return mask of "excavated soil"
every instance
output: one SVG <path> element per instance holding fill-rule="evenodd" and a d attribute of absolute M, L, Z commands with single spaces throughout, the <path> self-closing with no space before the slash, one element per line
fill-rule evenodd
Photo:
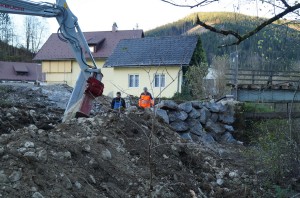
<path fill-rule="evenodd" d="M 241 154 L 246 148 L 242 145 L 225 145 L 187 142 L 165 124 L 155 119 L 150 111 L 136 110 L 122 112 L 122 113 L 111 111 L 109 106 L 110 98 L 102 97 L 98 99 L 91 117 L 67 120 L 65 123 L 61 123 L 64 106 L 70 94 L 71 88 L 61 85 L 36 87 L 32 85 L 0 85 L 0 197 L 31 197 L 35 198 L 48 197 L 85 197 L 92 198 L 96 197 L 121 198 L 130 197 L 134 198 L 143 197 L 183 198 L 188 197 L 194 198 L 199 197 L 274 197 L 271 191 L 263 188 L 260 182 L 260 173 L 251 164 L 251 160 L 246 158 Z"/>

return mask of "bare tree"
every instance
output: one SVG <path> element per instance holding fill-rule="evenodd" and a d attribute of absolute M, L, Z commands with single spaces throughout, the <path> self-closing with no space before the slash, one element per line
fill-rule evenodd
<path fill-rule="evenodd" d="M 160 0 L 163 2 L 170 4 L 174 6 L 183 7 L 187 7 L 192 8 L 204 6 L 208 5 L 215 2 L 217 2 L 220 0 L 208 0 L 196 1 L 192 0 L 194 1 L 189 0 L 191 1 L 183 1 L 186 3 L 182 3 L 182 0 L 175 1 L 173 0 Z"/>
<path fill-rule="evenodd" d="M 251 30 L 243 34 L 233 30 L 228 30 L 215 28 L 214 26 L 206 23 L 197 17 L 196 24 L 197 24 L 213 32 L 225 35 L 226 36 L 232 36 L 237 40 L 232 43 L 225 44 L 220 47 L 228 46 L 237 45 L 243 41 L 256 34 L 265 27 L 282 18 L 289 14 L 294 14 L 297 16 L 296 19 L 300 17 L 299 11 L 300 7 L 300 3 L 295 0 L 276 0 L 278 1 L 270 0 L 248 0 L 244 1 L 250 3 L 255 1 L 259 1 L 266 4 L 271 5 L 274 9 L 273 17 L 266 19 L 259 24 Z M 168 3 L 174 6 L 195 8 L 196 7 L 206 6 L 212 3 L 220 1 L 218 0 L 206 0 L 198 1 L 190 0 L 186 0 L 184 4 L 180 1 L 172 0 L 160 0 L 163 2 Z M 276 13 L 276 9 L 278 12 L 280 13 Z"/>
<path fill-rule="evenodd" d="M 43 36 L 47 31 L 46 25 L 46 21 L 41 19 L 37 17 L 31 16 L 27 16 L 25 19 L 24 26 L 25 24 L 25 41 L 26 49 L 31 51 L 34 53 L 38 51 L 42 42 L 44 37 Z"/>
<path fill-rule="evenodd" d="M 229 61 L 229 57 L 227 56 L 217 56 L 213 58 L 211 68 L 214 70 L 212 71 L 215 82 L 216 93 L 216 97 L 218 97 L 218 98 L 225 95 L 225 94 L 229 93 L 230 90 L 227 90 L 230 88 L 227 86 L 226 77 L 226 72 L 228 71 L 230 63 Z"/>
<path fill-rule="evenodd" d="M 13 31 L 12 22 L 10 16 L 6 13 L 0 13 L 0 37 L 1 41 L 2 41 L 7 44 L 12 42 L 13 38 Z"/>

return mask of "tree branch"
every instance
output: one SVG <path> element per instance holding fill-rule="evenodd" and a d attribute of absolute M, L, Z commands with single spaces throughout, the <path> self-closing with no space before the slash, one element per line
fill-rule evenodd
<path fill-rule="evenodd" d="M 238 45 L 243 41 L 247 39 L 255 34 L 261 30 L 265 27 L 269 25 L 277 20 L 281 18 L 289 13 L 293 12 L 298 9 L 300 8 L 300 3 L 287 7 L 284 11 L 277 15 L 263 22 L 254 29 L 253 30 L 248 32 L 243 35 L 241 35 L 237 32 L 230 30 L 228 30 L 218 29 L 201 21 L 197 15 L 197 19 L 196 24 L 197 24 L 213 32 L 225 35 L 226 36 L 230 35 L 234 36 L 237 40 L 237 41 L 230 44 L 225 44 L 219 47 L 225 47 L 234 45 Z"/>
<path fill-rule="evenodd" d="M 210 25 L 206 24 L 206 23 L 201 21 L 197 15 L 197 19 L 196 24 L 197 24 L 213 32 L 225 35 L 226 36 L 231 35 L 235 37 L 239 40 L 242 39 L 242 36 L 236 32 L 231 30 L 216 29 L 216 28 Z"/>
<path fill-rule="evenodd" d="M 218 0 L 204 0 L 200 2 L 196 2 L 198 3 L 192 5 L 186 4 L 178 4 L 173 1 L 165 0 L 160 0 L 163 2 L 170 4 L 174 6 L 181 7 L 186 7 L 193 8 L 203 6 L 205 6 L 214 2 L 220 1 Z"/>
<path fill-rule="evenodd" d="M 287 8 L 292 7 L 285 1 L 287 0 L 281 0 L 281 1 Z"/>
<path fill-rule="evenodd" d="M 285 7 L 280 6 L 275 3 L 273 3 L 269 1 L 266 2 L 266 3 L 276 7 L 277 8 L 284 10 L 285 10 Z M 290 12 L 297 15 L 298 16 L 300 16 L 300 14 L 298 12 L 292 11 L 294 12 Z M 288 7 L 291 7 L 289 6 L 291 5 L 287 4 Z M 285 5 L 283 2 L 282 3 Z"/>

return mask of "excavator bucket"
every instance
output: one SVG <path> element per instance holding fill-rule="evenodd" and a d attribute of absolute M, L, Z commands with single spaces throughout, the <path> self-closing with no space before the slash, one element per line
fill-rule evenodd
<path fill-rule="evenodd" d="M 67 120 L 76 117 L 74 118 L 83 117 L 89 117 L 91 110 L 93 106 L 93 102 L 95 98 L 101 96 L 103 92 L 104 88 L 104 84 L 99 80 L 94 77 L 89 77 L 87 81 L 87 85 L 83 95 L 82 93 L 82 98 L 80 99 L 75 103 L 68 107 L 65 113 L 63 118 L 63 122 Z M 73 90 L 73 95 L 75 91 L 75 95 L 77 90 Z"/>
<path fill-rule="evenodd" d="M 85 93 L 83 97 L 78 111 L 77 111 L 75 116 L 76 118 L 81 117 L 89 117 L 89 115 L 93 106 L 93 102 L 95 98 L 101 96 L 103 92 L 104 86 L 104 84 L 100 81 L 94 77 L 90 77 L 87 81 L 87 89 L 86 87 Z"/>
<path fill-rule="evenodd" d="M 94 97 L 92 95 L 88 94 L 84 94 L 84 95 L 82 99 L 78 110 L 75 115 L 76 118 L 81 117 L 89 117 L 91 111 L 93 106 Z"/>

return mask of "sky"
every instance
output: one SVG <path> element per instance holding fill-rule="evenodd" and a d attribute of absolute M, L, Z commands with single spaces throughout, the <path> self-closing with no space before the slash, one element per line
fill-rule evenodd
<path fill-rule="evenodd" d="M 118 26 L 119 30 L 143 29 L 145 31 L 149 30 L 162 25 L 176 21 L 192 13 L 197 12 L 225 11 L 232 12 L 236 12 L 254 16 L 270 17 L 273 9 L 267 8 L 261 4 L 256 4 L 256 1 L 252 1 L 252 4 L 245 4 L 250 0 L 220 0 L 217 2 L 204 7 L 188 8 L 178 7 L 165 3 L 160 0 L 67 0 L 68 5 L 72 12 L 77 16 L 80 27 L 83 32 L 92 31 L 110 31 L 113 23 L 116 22 Z M 58 28 L 58 24 L 54 18 L 51 18 L 44 21 L 48 30 L 48 36 L 52 33 L 56 33 Z M 22 22 L 25 17 L 20 15 L 15 15 L 17 31 L 22 33 L 24 25 Z M 47 2 L 54 3 L 56 0 L 41 0 Z M 185 2 L 191 2 L 196 0 L 185 0 Z M 42 2 L 39 0 L 30 0 L 36 2 Z"/>
<path fill-rule="evenodd" d="M 165 24 L 176 21 L 194 12 L 219 11 L 226 11 L 233 12 L 235 11 L 251 15 L 257 15 L 256 4 L 244 4 L 245 0 L 220 0 L 219 3 L 214 3 L 208 6 L 189 9 L 191 8 L 176 7 L 158 0 L 75 0 L 67 2 L 71 10 L 78 18 L 79 24 L 83 32 L 84 31 L 100 31 L 111 30 L 112 23 L 116 22 L 120 30 L 138 28 L 146 31 Z M 58 28 L 58 25 L 55 19 L 47 19 L 50 34 L 56 32 Z M 262 16 L 267 15 L 267 10 L 259 11 L 259 15 Z M 16 21 L 22 21 L 22 16 L 18 16 Z M 238 1 L 242 6 L 238 10 Z M 46 2 L 56 2 L 53 0 L 49 0 Z M 32 0 L 36 2 L 41 2 L 38 0 Z"/>

